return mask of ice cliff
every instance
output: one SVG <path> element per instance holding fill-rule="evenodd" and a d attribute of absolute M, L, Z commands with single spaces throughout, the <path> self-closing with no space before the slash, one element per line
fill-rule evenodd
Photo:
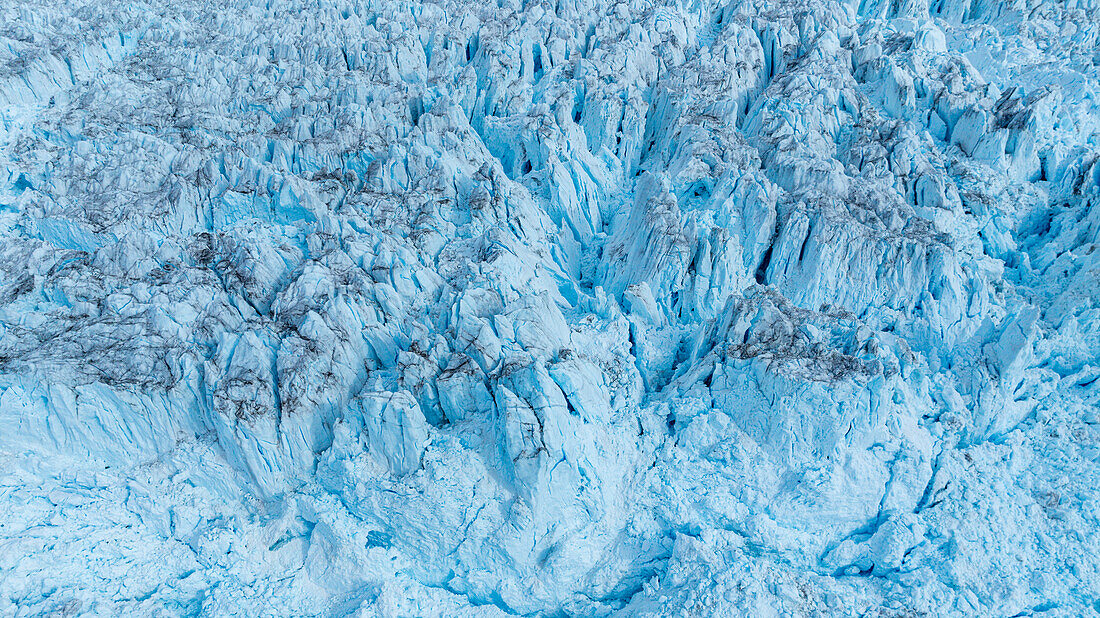
<path fill-rule="evenodd" d="M 531 0 L 398 2 L 394 0 L 0 0 L 0 615 L 721 616 L 1076 616 L 1100 613 L 1100 3 L 1095 0 Z"/>

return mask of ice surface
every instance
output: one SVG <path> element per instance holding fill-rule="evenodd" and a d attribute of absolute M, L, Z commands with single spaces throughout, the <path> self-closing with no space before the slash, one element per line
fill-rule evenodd
<path fill-rule="evenodd" d="M 0 17 L 0 615 L 725 616 L 1096 615 L 1100 608 L 1100 3 L 1095 0 L 694 0 L 436 2 L 5 0 Z"/>

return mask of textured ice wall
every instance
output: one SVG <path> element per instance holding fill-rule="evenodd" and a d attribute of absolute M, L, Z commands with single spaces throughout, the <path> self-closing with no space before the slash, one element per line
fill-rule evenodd
<path fill-rule="evenodd" d="M 811 615 L 1087 615 L 1100 609 L 1100 5 L 1094 0 L 592 1 L 406 2 L 5 0 L 0 5 L 0 611 L 4 615 L 724 616 Z"/>

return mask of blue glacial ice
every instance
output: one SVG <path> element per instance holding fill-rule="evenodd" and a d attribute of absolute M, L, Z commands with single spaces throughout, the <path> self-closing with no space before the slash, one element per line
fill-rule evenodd
<path fill-rule="evenodd" d="M 1100 614 L 1100 6 L 1098 0 L 416 0 L 0 0 L 0 616 L 1082 616 Z"/>

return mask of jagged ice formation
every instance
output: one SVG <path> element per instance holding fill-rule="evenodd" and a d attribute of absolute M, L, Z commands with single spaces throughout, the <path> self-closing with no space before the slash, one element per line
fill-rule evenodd
<path fill-rule="evenodd" d="M 0 3 L 0 615 L 723 616 L 1096 615 L 1100 604 L 1100 3 L 1095 0 L 517 0 L 402 3 L 390 0 L 6 0 Z"/>

